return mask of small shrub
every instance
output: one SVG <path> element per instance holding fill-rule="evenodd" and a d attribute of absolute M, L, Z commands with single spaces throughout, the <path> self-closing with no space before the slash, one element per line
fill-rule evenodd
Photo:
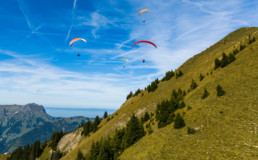
<path fill-rule="evenodd" d="M 234 54 L 230 53 L 232 54 L 229 54 L 228 60 L 228 64 L 233 62 L 234 60 L 235 62 L 235 58 Z"/>
<path fill-rule="evenodd" d="M 204 93 L 202 95 L 201 99 L 204 99 L 209 96 L 209 94 L 207 90 L 206 89 L 205 87 L 204 89 Z"/>
<path fill-rule="evenodd" d="M 246 48 L 246 45 L 241 44 L 240 47 L 240 51 L 241 51 Z"/>
<path fill-rule="evenodd" d="M 221 62 L 217 57 L 215 60 L 215 65 L 214 69 L 216 70 L 217 68 L 221 67 Z M 208 72 L 207 75 L 208 77 Z"/>
<path fill-rule="evenodd" d="M 199 78 L 201 82 L 204 78 L 204 77 L 201 73 L 199 77 Z"/>
<path fill-rule="evenodd" d="M 187 130 L 188 135 L 189 134 L 193 134 L 196 133 L 196 130 L 193 128 L 188 127 Z"/>
<path fill-rule="evenodd" d="M 217 85 L 217 96 L 219 96 L 219 97 L 224 95 L 225 93 L 225 92 L 220 85 Z"/>
<path fill-rule="evenodd" d="M 176 73 L 176 79 L 182 76 L 183 74 L 183 73 L 180 69 L 178 73 Z"/>
<path fill-rule="evenodd" d="M 192 79 L 192 82 L 190 87 L 190 91 L 193 90 L 198 86 L 196 82 Z"/>
<path fill-rule="evenodd" d="M 235 49 L 233 52 L 234 56 L 235 55 L 240 51 L 237 49 Z"/>

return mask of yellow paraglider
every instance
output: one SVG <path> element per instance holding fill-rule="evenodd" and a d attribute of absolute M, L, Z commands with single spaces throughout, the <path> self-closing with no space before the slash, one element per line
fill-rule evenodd
<path fill-rule="evenodd" d="M 140 16 L 143 12 L 149 11 L 150 13 L 152 12 L 148 9 L 142 9 L 139 13 Z"/>

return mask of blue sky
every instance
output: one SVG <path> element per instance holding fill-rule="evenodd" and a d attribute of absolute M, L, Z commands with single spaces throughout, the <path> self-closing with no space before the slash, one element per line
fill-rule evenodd
<path fill-rule="evenodd" d="M 155 79 L 163 77 L 166 71 L 177 68 L 185 61 L 194 55 L 204 50 L 218 41 L 229 33 L 241 27 L 258 26 L 258 1 L 253 0 L 176 0 L 66 0 L 10 0 L 1 2 L 0 9 L 0 98 L 0 104 L 24 104 L 33 102 L 50 107 L 89 108 L 119 108 L 129 92 L 146 86 Z M 133 49 L 130 45 L 139 40 L 148 40 L 153 42 L 157 45 L 157 49 L 147 44 L 138 44 Z M 78 37 L 86 38 L 87 43 L 79 42 L 70 47 L 68 41 Z M 150 9 L 152 13 L 145 13 L 139 16 L 138 12 L 145 8 Z M 121 62 L 121 58 L 127 58 L 130 62 Z M 147 63 L 140 62 L 144 58 Z M 142 20 L 147 20 L 143 24 Z M 79 52 L 80 57 L 76 56 Z"/>

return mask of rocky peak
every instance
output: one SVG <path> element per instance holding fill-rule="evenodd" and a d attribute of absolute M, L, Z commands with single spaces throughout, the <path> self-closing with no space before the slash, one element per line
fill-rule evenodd
<path fill-rule="evenodd" d="M 22 109 L 21 108 L 21 112 L 33 112 L 34 113 L 38 112 L 44 114 L 46 114 L 46 112 L 43 106 L 41 105 L 39 105 L 34 103 L 30 103 L 25 105 L 24 105 Z"/>

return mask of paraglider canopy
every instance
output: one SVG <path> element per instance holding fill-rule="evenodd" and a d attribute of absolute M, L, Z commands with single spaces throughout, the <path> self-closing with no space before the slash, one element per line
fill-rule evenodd
<path fill-rule="evenodd" d="M 136 44 L 141 43 L 148 43 L 152 45 L 156 48 L 158 47 L 152 42 L 144 40 L 141 41 L 138 41 L 133 44 L 132 47 Z"/>
<path fill-rule="evenodd" d="M 142 13 L 147 11 L 151 13 L 152 12 L 148 9 L 142 9 L 139 13 L 140 16 Z"/>
<path fill-rule="evenodd" d="M 85 39 L 81 38 L 74 38 L 74 39 L 70 41 L 69 45 L 71 46 L 76 42 L 81 40 L 85 42 L 86 44 L 87 41 Z"/>
<path fill-rule="evenodd" d="M 127 61 L 128 63 L 129 60 L 125 58 L 124 58 L 120 61 Z"/>

